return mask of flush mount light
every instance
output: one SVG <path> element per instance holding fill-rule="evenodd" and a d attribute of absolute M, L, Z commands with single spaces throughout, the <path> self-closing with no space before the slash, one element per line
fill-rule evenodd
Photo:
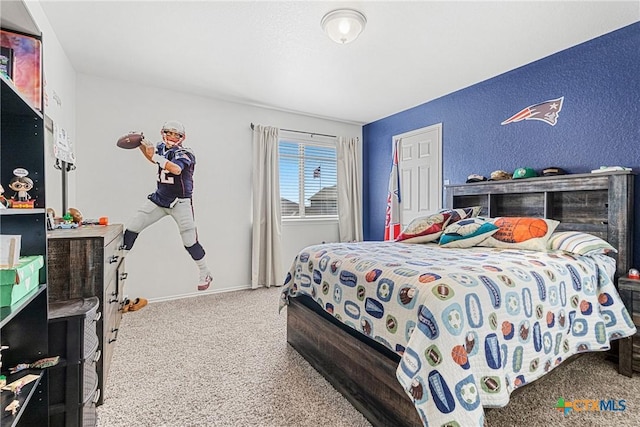
<path fill-rule="evenodd" d="M 330 39 L 340 44 L 346 44 L 355 40 L 364 29 L 366 22 L 366 17 L 361 13 L 352 9 L 337 9 L 326 14 L 321 21 L 321 26 Z"/>

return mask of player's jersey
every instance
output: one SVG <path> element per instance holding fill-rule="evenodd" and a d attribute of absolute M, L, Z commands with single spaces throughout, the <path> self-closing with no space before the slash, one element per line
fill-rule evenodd
<path fill-rule="evenodd" d="M 175 175 L 164 169 L 158 166 L 157 189 L 155 193 L 149 195 L 149 199 L 158 205 L 164 207 L 172 207 L 175 202 L 176 198 L 191 198 L 193 189 L 193 175 L 195 168 L 195 155 L 190 148 L 178 145 L 168 149 L 163 141 L 156 145 L 156 153 L 162 156 L 181 167 L 182 171 L 180 175 Z"/>

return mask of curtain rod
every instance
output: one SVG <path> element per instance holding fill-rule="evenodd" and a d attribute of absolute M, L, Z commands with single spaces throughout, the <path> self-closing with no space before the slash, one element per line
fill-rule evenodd
<path fill-rule="evenodd" d="M 286 129 L 281 129 L 279 130 L 290 132 L 305 134 L 308 134 L 312 136 L 316 135 L 318 136 L 322 136 L 334 138 L 337 138 L 337 136 L 333 135 L 323 134 L 311 132 L 294 130 Z M 253 131 L 254 127 L 254 125 L 255 124 L 251 123 L 251 128 Z"/>

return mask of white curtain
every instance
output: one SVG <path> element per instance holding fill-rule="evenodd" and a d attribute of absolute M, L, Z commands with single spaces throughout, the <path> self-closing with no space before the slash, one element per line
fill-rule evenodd
<path fill-rule="evenodd" d="M 252 288 L 276 286 L 282 285 L 284 281 L 282 270 L 282 258 L 281 249 L 282 235 L 279 178 L 279 157 L 278 152 L 279 128 L 255 125 L 253 132 L 253 220 L 252 247 Z"/>
<path fill-rule="evenodd" d="M 337 147 L 338 212 L 339 220 L 339 238 L 341 242 L 356 241 L 362 241 L 362 213 L 361 190 L 361 183 L 358 160 L 359 158 L 358 154 L 359 150 L 358 138 L 339 137 Z"/>

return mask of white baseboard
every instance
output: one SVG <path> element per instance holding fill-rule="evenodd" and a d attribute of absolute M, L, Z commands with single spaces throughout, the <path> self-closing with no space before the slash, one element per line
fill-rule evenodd
<path fill-rule="evenodd" d="M 231 287 L 225 288 L 221 288 L 213 289 L 205 291 L 197 291 L 192 293 L 175 295 L 163 297 L 149 299 L 148 302 L 151 303 L 159 302 L 176 300 L 186 298 L 196 297 L 206 295 L 221 293 L 231 292 L 243 290 L 250 290 L 252 285 L 246 285 L 244 286 Z"/>

